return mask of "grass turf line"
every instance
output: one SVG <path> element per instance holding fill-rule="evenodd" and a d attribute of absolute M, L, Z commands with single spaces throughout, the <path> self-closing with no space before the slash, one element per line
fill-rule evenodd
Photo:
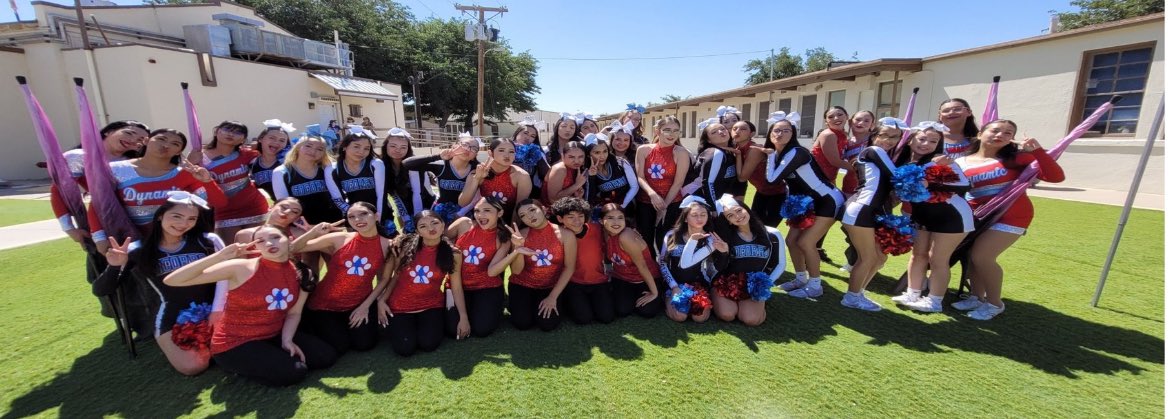
<path fill-rule="evenodd" d="M 1164 365 L 1163 230 L 1162 212 L 1134 210 L 1100 308 L 1088 304 L 1121 208 L 1036 198 L 1037 219 L 1030 232 L 1003 256 L 1007 312 L 992 322 L 975 322 L 948 309 L 943 314 L 923 315 L 895 308 L 886 295 L 873 297 L 887 309 L 874 315 L 846 309 L 837 304 L 845 288 L 842 273 L 826 263 L 826 295 L 816 302 L 797 301 L 778 294 L 768 301 L 768 321 L 758 329 L 717 322 L 676 324 L 666 319 L 627 318 L 610 325 L 566 326 L 552 333 L 518 332 L 506 326 L 490 338 L 445 343 L 435 352 L 402 360 L 384 344 L 367 353 L 350 353 L 330 370 L 313 373 L 300 387 L 267 389 L 215 369 L 190 379 L 174 373 L 154 345 L 143 345 L 141 358 L 129 362 L 109 320 L 98 316 L 96 302 L 82 282 L 82 261 L 72 242 L 62 240 L 0 252 L 0 266 L 7 274 L 7 291 L 0 298 L 0 361 L 3 417 L 111 415 L 137 417 L 232 415 L 283 416 L 431 415 L 490 416 L 668 415 L 693 416 L 1021 416 L 1154 416 L 1163 412 Z M 880 295 L 904 269 L 905 257 L 894 257 L 869 289 Z M 833 228 L 825 245 L 839 263 L 843 244 L 839 228 Z"/>

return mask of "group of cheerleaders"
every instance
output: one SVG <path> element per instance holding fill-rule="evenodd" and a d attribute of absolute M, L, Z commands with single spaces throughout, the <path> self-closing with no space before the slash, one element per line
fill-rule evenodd
<path fill-rule="evenodd" d="M 872 312 L 882 309 L 863 290 L 887 259 L 874 230 L 897 203 L 891 188 L 896 168 L 911 164 L 950 167 L 953 177 L 923 181 L 934 199 L 901 205 L 918 230 L 908 266 L 909 289 L 892 300 L 913 310 L 939 313 L 950 276 L 950 255 L 973 226 L 972 211 L 1011 183 L 1030 162 L 1039 161 L 1043 181 L 1059 182 L 1062 169 L 1029 137 L 1017 142 L 1015 123 L 1000 119 L 977 128 L 967 101 L 953 98 L 941 104 L 939 120 L 908 127 L 900 120 L 833 107 L 824 112 L 825 127 L 810 150 L 797 142 L 799 115 L 776 112 L 769 117 L 762 144 L 755 143 L 756 127 L 730 108 L 699 124 L 700 144 L 696 155 L 680 145 L 681 125 L 672 115 L 655 121 L 650 139 L 643 136 L 642 109 L 634 105 L 603 130 L 591 116 L 562 114 L 544 145 L 533 123 L 522 124 L 511 137 L 491 140 L 484 163 L 478 157 L 485 144 L 467 135 L 436 155 L 415 157 L 410 133 L 395 127 L 381 142 L 362 127 L 350 127 L 334 150 L 313 135 L 293 139 L 293 126 L 271 119 L 255 137 L 243 123 L 225 121 L 214 128 L 210 143 L 184 156 L 188 138 L 181 132 L 130 121 L 113 122 L 100 131 L 118 197 L 141 238 L 108 237 L 91 209 L 88 232 L 76 227 L 56 190 L 52 200 L 63 229 L 86 249 L 94 295 L 129 294 L 121 310 L 140 339 L 152 335 L 172 366 L 183 375 L 200 374 L 213 359 L 220 368 L 268 385 L 288 385 L 303 380 L 308 370 L 328 367 L 344 352 L 369 350 L 385 339 L 399 356 L 435 350 L 446 337 L 460 339 L 492 335 L 506 317 L 516 329 L 555 330 L 565 315 L 577 324 L 608 323 L 630 314 L 702 322 L 711 316 L 756 327 L 766 320 L 765 303 L 791 257 L 796 278 L 778 285 L 792 297 L 815 298 L 823 295 L 819 243 L 835 221 L 841 221 L 851 243 L 849 285 L 841 305 Z M 971 251 L 972 294 L 951 305 L 985 321 L 1002 312 L 1002 270 L 995 259 L 1026 231 L 1033 213 L 1026 197 L 975 241 Z M 808 215 L 781 234 L 782 209 L 795 197 L 808 203 Z M 83 150 L 70 150 L 65 157 L 80 184 L 93 183 L 82 171 Z M 743 201 L 749 183 L 756 190 L 751 207 Z M 845 171 L 841 189 L 835 185 L 839 170 Z"/>

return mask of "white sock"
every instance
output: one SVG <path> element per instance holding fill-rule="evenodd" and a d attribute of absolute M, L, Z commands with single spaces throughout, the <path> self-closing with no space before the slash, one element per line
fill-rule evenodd
<path fill-rule="evenodd" d="M 941 296 L 929 295 L 929 297 L 933 303 L 941 304 L 942 300 L 943 300 L 943 296 Z"/>
<path fill-rule="evenodd" d="M 797 271 L 795 274 L 796 279 L 801 283 L 804 283 L 808 281 L 808 272 L 806 271 Z"/>
<path fill-rule="evenodd" d="M 815 282 L 819 284 L 821 280 L 821 278 L 819 277 L 811 277 L 813 278 L 809 278 L 809 283 Z"/>
<path fill-rule="evenodd" d="M 918 289 L 908 288 L 906 292 L 906 293 L 915 297 L 920 297 L 921 295 L 921 290 Z"/>

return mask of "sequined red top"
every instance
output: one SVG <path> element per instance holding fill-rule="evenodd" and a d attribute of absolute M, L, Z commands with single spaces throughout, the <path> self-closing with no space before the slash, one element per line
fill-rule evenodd
<path fill-rule="evenodd" d="M 502 200 L 507 208 L 513 208 L 517 202 L 517 192 L 516 187 L 512 184 L 511 177 L 514 166 L 510 166 L 504 172 L 496 173 L 489 178 L 484 179 L 480 184 L 479 191 L 481 196 L 494 196 Z"/>
<path fill-rule="evenodd" d="M 542 229 L 529 228 L 525 241 L 524 246 L 535 251 L 535 255 L 524 257 L 524 267 L 521 273 L 512 275 L 509 279 L 511 283 L 537 289 L 548 289 L 554 287 L 564 267 L 564 248 L 551 223 L 547 223 Z"/>
<path fill-rule="evenodd" d="M 490 265 L 498 250 L 497 229 L 486 230 L 477 225 L 473 225 L 470 230 L 457 238 L 456 245 L 461 251 L 463 259 L 460 274 L 463 290 L 476 290 L 499 287 L 503 285 L 503 275 L 489 276 L 487 272 Z"/>
<path fill-rule="evenodd" d="M 569 188 L 574 184 L 577 177 L 579 169 L 570 169 L 566 168 L 566 174 L 562 182 L 562 190 Z M 548 182 L 544 182 L 541 189 L 541 198 L 545 205 L 551 205 L 555 201 L 550 194 Z"/>
<path fill-rule="evenodd" d="M 818 166 L 821 170 L 825 177 L 830 183 L 835 184 L 839 168 L 831 164 L 824 153 L 823 148 L 818 145 L 812 148 L 811 153 Z M 848 144 L 848 137 L 844 131 L 829 128 L 831 132 L 836 135 L 837 157 L 842 158 L 843 154 Z"/>
<path fill-rule="evenodd" d="M 613 268 L 613 277 L 631 283 L 640 283 L 644 282 L 644 278 L 633 261 L 632 256 L 627 253 L 621 246 L 620 241 L 620 234 L 616 235 L 609 235 L 606 240 L 606 250 L 609 260 L 612 264 Z M 642 250 L 641 256 L 644 261 L 647 268 L 655 279 L 661 278 L 661 274 L 656 261 L 650 253 L 649 246 Z"/>
<path fill-rule="evenodd" d="M 654 191 L 660 196 L 665 198 L 673 184 L 677 168 L 674 159 L 674 146 L 667 147 L 655 145 L 648 153 L 644 162 L 644 172 L 640 174 Z M 649 197 L 644 191 L 640 191 L 637 197 L 639 202 L 650 203 Z M 682 202 L 682 193 L 676 195 L 672 202 Z"/>
<path fill-rule="evenodd" d="M 397 282 L 387 298 L 392 314 L 409 313 L 444 307 L 444 295 L 441 289 L 443 283 L 447 275 L 437 264 L 437 246 L 424 246 L 416 252 L 413 260 L 410 264 L 399 269 L 397 275 Z"/>
<path fill-rule="evenodd" d="M 313 310 L 347 312 L 357 308 L 369 295 L 373 290 L 373 282 L 375 275 L 383 268 L 384 256 L 380 236 L 367 238 L 356 233 L 353 238 L 342 245 L 332 256 L 328 264 L 326 275 L 319 283 L 306 303 L 306 307 Z"/>
<path fill-rule="evenodd" d="M 605 243 L 603 227 L 597 223 L 587 223 L 585 235 L 577 238 L 577 254 L 574 273 L 571 277 L 571 282 L 583 285 L 594 285 L 608 282 L 608 277 L 605 272 L 603 247 Z"/>
<path fill-rule="evenodd" d="M 288 310 L 296 304 L 301 294 L 297 278 L 297 271 L 291 261 L 275 262 L 260 258 L 255 272 L 248 280 L 238 287 L 228 292 L 221 321 L 214 329 L 211 341 L 211 353 L 216 354 L 222 353 L 244 343 L 271 338 L 281 333 Z"/>

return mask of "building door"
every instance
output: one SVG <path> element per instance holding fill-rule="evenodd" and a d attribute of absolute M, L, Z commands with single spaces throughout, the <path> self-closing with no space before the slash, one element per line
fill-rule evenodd
<path fill-rule="evenodd" d="M 800 112 L 801 116 L 800 127 L 800 137 L 812 137 L 817 112 L 816 109 L 817 95 L 813 95 L 806 95 L 801 98 L 801 107 Z"/>
<path fill-rule="evenodd" d="M 318 116 L 318 123 L 320 124 L 322 131 L 326 129 L 330 120 L 335 120 L 342 126 L 344 121 L 340 119 L 339 107 L 337 102 L 327 101 L 319 101 L 317 102 Z"/>

